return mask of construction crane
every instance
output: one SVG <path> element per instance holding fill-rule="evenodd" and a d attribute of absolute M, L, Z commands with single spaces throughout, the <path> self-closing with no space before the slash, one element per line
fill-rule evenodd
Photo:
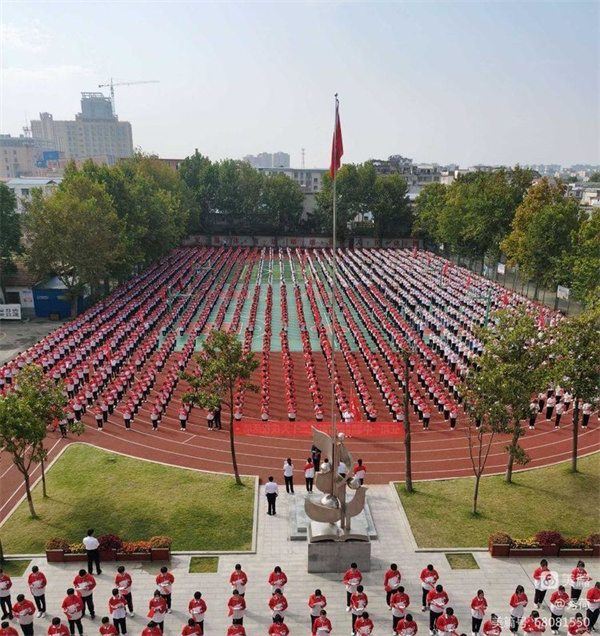
<path fill-rule="evenodd" d="M 98 85 L 99 88 L 110 87 L 110 95 L 113 115 L 117 114 L 116 113 L 115 107 L 115 103 L 114 86 L 128 86 L 133 85 L 155 83 L 159 83 L 159 80 L 141 81 L 133 81 L 129 82 L 125 81 L 121 82 L 114 82 L 113 78 L 111 78 L 110 83 Z"/>

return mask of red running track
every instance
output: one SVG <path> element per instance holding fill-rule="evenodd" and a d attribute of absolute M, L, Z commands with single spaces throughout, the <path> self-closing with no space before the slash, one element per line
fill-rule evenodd
<path fill-rule="evenodd" d="M 176 413 L 169 409 L 158 430 L 153 433 L 146 414 L 137 415 L 130 431 L 125 430 L 120 416 L 116 412 L 102 430 L 98 431 L 90 415 L 83 416 L 88 429 L 79 441 L 134 457 L 212 472 L 231 473 L 228 430 L 208 432 L 202 420 L 194 419 L 185 432 L 180 431 Z M 417 423 L 413 423 L 413 477 L 417 480 L 468 476 L 472 474 L 464 426 L 460 421 L 455 431 L 450 431 L 446 423 L 426 432 L 421 430 Z M 291 456 L 296 467 L 296 482 L 302 483 L 303 474 L 301 470 L 310 448 L 310 439 L 279 438 L 239 435 L 236 442 L 240 472 L 250 475 L 258 475 L 263 480 L 271 473 L 280 482 L 284 458 Z M 403 478 L 404 468 L 403 438 L 350 439 L 347 444 L 355 458 L 362 457 L 368 469 L 367 482 L 380 484 Z M 527 468 L 549 465 L 570 459 L 571 437 L 570 423 L 559 430 L 554 430 L 553 423 L 543 422 L 533 431 L 528 430 L 521 442 L 532 458 Z M 5 453 L 0 458 L 0 520 L 4 519 L 24 494 L 21 476 Z M 600 428 L 595 414 L 587 430 L 580 430 L 579 446 L 580 456 L 598 451 L 600 447 Z M 494 442 L 489 458 L 486 474 L 503 473 L 507 456 L 503 449 L 507 442 L 506 437 L 498 437 Z M 51 461 L 63 448 L 77 439 L 61 440 L 57 433 L 50 433 L 47 439 Z M 33 474 L 34 479 L 39 477 L 39 467 Z"/>

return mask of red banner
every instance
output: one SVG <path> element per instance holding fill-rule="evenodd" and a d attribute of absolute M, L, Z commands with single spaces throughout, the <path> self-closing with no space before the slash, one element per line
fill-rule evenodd
<path fill-rule="evenodd" d="M 329 422 L 306 421 L 302 422 L 297 421 L 293 422 L 249 420 L 242 420 L 235 423 L 235 433 L 241 435 L 251 435 L 271 437 L 304 437 L 308 438 L 312 437 L 312 427 L 329 434 L 332 428 Z M 347 437 L 354 438 L 363 437 L 367 438 L 384 437 L 403 437 L 403 425 L 398 422 L 374 422 L 362 421 L 360 422 L 337 422 L 337 432 L 343 432 Z"/>

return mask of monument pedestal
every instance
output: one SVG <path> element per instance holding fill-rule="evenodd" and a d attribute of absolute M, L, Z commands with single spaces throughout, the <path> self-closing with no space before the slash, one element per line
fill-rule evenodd
<path fill-rule="evenodd" d="M 345 572 L 352 562 L 356 562 L 360 571 L 371 572 L 371 542 L 365 532 L 365 527 L 354 528 L 356 520 L 352 521 L 352 530 L 350 536 L 356 532 L 357 536 L 367 537 L 367 540 L 351 540 L 341 541 L 334 538 L 326 539 L 327 534 L 337 538 L 339 533 L 323 527 L 331 525 L 312 522 L 308 527 L 308 557 L 307 572 L 312 573 L 338 573 Z"/>

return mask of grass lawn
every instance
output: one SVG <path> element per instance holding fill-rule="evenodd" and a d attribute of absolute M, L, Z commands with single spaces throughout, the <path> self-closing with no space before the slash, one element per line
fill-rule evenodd
<path fill-rule="evenodd" d="M 218 570 L 218 565 L 219 561 L 218 557 L 191 557 L 190 562 L 189 573 L 216 573 Z"/>
<path fill-rule="evenodd" d="M 32 560 L 26 559 L 12 559 L 10 560 L 5 560 L 1 563 L 0 567 L 4 573 L 11 577 L 22 577 L 25 572 L 29 566 Z"/>
<path fill-rule="evenodd" d="M 500 530 L 518 538 L 526 538 L 541 530 L 557 530 L 566 536 L 585 537 L 600 530 L 600 508 L 597 504 L 600 487 L 600 452 L 578 460 L 579 474 L 570 474 L 568 462 L 548 467 L 513 474 L 513 484 L 505 484 L 502 476 L 484 477 L 481 483 L 477 518 L 471 514 L 474 485 L 474 479 L 470 478 L 415 483 L 415 493 L 408 494 L 399 482 L 396 487 L 409 520 L 417 543 L 421 548 L 456 547 L 486 547 L 489 535 Z"/>
<path fill-rule="evenodd" d="M 48 499 L 43 500 L 39 484 L 34 491 L 34 504 L 40 519 L 30 519 L 26 502 L 22 503 L 0 530 L 5 553 L 43 553 L 46 539 L 55 536 L 66 536 L 71 542 L 80 541 L 88 528 L 95 528 L 97 537 L 107 533 L 114 533 L 126 540 L 141 540 L 160 535 L 170 536 L 173 540 L 172 550 L 237 550 L 250 548 L 252 539 L 254 491 L 254 480 L 245 480 L 243 487 L 236 487 L 233 477 L 203 473 L 125 457 L 82 444 L 76 444 L 69 447 L 47 473 Z"/>
<path fill-rule="evenodd" d="M 446 557 L 451 568 L 452 569 L 480 569 L 474 557 L 471 553 L 446 553 Z"/>

